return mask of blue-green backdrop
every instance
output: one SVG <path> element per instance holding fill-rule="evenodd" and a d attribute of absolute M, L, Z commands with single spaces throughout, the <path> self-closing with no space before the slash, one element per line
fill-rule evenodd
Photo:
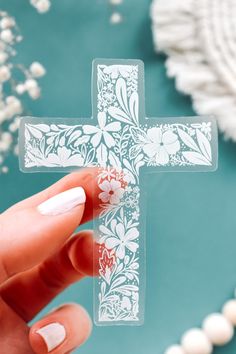
<path fill-rule="evenodd" d="M 147 232 L 147 292 L 145 325 L 141 327 L 95 327 L 90 340 L 77 351 L 82 354 L 106 354 L 110 353 L 161 354 L 168 345 L 177 341 L 185 330 L 192 326 L 199 326 L 204 316 L 213 311 L 218 311 L 225 300 L 232 296 L 236 282 L 236 205 L 236 145 L 220 138 L 219 153 L 219 170 L 213 173 L 189 173 L 153 174 L 148 177 Z M 121 8 L 124 15 L 123 25 L 111 26 L 109 22 L 110 10 L 106 0 L 67 0 L 53 1 L 52 9 L 48 14 L 40 15 L 30 6 L 28 0 L 0 0 L 0 8 L 8 11 L 15 16 L 25 40 L 18 46 L 18 60 L 28 65 L 33 60 L 39 60 L 46 66 L 48 73 L 41 81 L 43 92 L 42 99 L 37 102 L 26 102 L 30 113 L 36 116 L 86 117 L 91 115 L 90 88 L 92 60 L 97 57 L 122 58 L 136 58 L 144 60 L 146 72 L 146 110 L 148 116 L 184 116 L 193 114 L 190 99 L 176 92 L 174 82 L 166 78 L 164 63 L 164 57 L 155 54 L 153 48 L 149 15 L 150 0 L 125 0 Z M 0 176 L 0 207 L 1 211 L 16 202 L 42 189 L 57 180 L 61 176 L 57 174 L 21 174 L 16 159 L 10 158 L 10 174 Z M 92 313 L 92 279 L 87 279 L 73 286 L 57 298 L 46 310 L 62 302 L 78 301 Z M 231 354 L 236 351 L 236 339 L 226 347 L 217 349 L 214 353 Z"/>

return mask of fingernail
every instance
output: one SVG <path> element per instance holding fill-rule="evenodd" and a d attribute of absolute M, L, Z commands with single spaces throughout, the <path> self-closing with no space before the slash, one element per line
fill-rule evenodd
<path fill-rule="evenodd" d="M 86 200 L 86 195 L 84 189 L 81 187 L 77 187 L 70 189 L 58 194 L 47 200 L 38 206 L 38 210 L 41 214 L 46 215 L 57 215 L 65 213 L 69 211 L 77 206 L 81 204 L 84 204 Z"/>
<path fill-rule="evenodd" d="M 59 323 L 52 323 L 48 325 L 43 327 L 36 331 L 36 333 L 40 335 L 43 339 L 47 346 L 47 347 L 48 353 L 57 347 L 62 343 L 63 343 L 66 337 L 66 331 L 64 326 Z"/>

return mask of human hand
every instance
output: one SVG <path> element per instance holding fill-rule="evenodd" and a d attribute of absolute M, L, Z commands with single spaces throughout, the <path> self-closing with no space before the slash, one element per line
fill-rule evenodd
<path fill-rule="evenodd" d="M 45 354 L 49 352 L 53 354 L 66 354 L 82 344 L 88 337 L 91 331 L 91 321 L 85 310 L 77 304 L 67 304 L 51 312 L 31 327 L 26 324 L 57 295 L 68 286 L 88 275 L 93 275 L 93 250 L 96 245 L 91 231 L 82 231 L 71 237 L 78 225 L 90 220 L 98 208 L 98 200 L 95 193 L 93 198 L 96 169 L 85 169 L 80 172 L 68 175 L 47 189 L 13 206 L 0 215 L 0 328 L 0 354 L 30 354 L 34 353 Z M 86 194 L 86 203 L 84 199 Z"/>

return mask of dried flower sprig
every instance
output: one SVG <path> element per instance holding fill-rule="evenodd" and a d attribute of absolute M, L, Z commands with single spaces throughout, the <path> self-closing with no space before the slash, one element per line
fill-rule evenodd
<path fill-rule="evenodd" d="M 16 24 L 15 19 L 6 12 L 0 11 L 0 172 L 7 172 L 7 168 L 4 164 L 6 157 L 9 153 L 11 151 L 17 152 L 15 140 L 15 136 L 18 129 L 19 121 L 18 115 L 22 113 L 24 109 L 20 96 L 26 93 L 33 99 L 39 99 L 41 91 L 37 81 L 38 78 L 43 76 L 46 72 L 43 66 L 37 62 L 33 62 L 28 69 L 23 64 L 16 64 L 12 62 L 12 59 L 17 53 L 14 46 L 23 39 Z M 19 76 L 21 79 L 19 82 Z"/>

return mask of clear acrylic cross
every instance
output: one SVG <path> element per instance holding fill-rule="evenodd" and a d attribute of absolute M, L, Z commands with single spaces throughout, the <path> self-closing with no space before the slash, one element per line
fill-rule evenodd
<path fill-rule="evenodd" d="M 146 172 L 170 171 L 214 171 L 217 167 L 217 129 L 214 119 L 209 117 L 169 118 L 146 118 L 144 99 L 144 64 L 138 60 L 122 60 L 100 59 L 93 62 L 92 88 L 93 119 L 74 119 L 25 117 L 21 119 L 20 132 L 20 169 L 25 172 L 65 172 L 88 166 L 100 166 L 97 178 L 101 211 L 94 226 L 100 241 L 99 264 L 99 277 L 94 279 L 94 318 L 96 324 L 142 324 L 144 316 L 145 272 L 145 195 L 142 174 Z M 150 178 L 156 178 L 153 173 Z"/>

